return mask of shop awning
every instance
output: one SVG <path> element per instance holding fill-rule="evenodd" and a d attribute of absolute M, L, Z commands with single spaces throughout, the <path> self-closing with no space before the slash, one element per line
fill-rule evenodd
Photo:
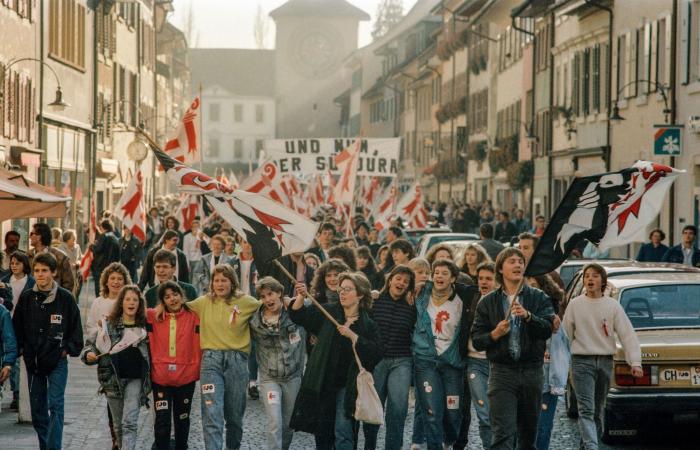
<path fill-rule="evenodd" d="M 24 218 L 51 217 L 65 217 L 68 202 L 71 197 L 65 197 L 48 188 L 28 180 L 23 176 L 4 169 L 0 169 L 0 220 Z"/>

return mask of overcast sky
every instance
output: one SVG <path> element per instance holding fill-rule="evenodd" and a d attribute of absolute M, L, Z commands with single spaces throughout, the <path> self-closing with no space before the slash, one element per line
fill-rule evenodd
<path fill-rule="evenodd" d="M 194 17 L 194 26 L 197 37 L 196 47 L 221 48 L 255 48 L 255 43 L 253 35 L 253 26 L 258 4 L 260 4 L 265 12 L 269 12 L 287 1 L 283 0 L 174 0 L 175 10 L 170 20 L 178 27 L 183 28 L 184 18 L 191 9 Z M 372 21 L 360 23 L 359 45 L 363 46 L 371 42 L 371 29 L 379 0 L 347 0 L 351 3 L 367 12 L 372 17 Z M 266 44 L 266 48 L 272 48 L 274 44 L 274 23 L 269 17 L 269 34 Z M 408 11 L 418 0 L 403 0 L 404 12 Z M 191 4 L 196 6 L 190 8 Z"/>

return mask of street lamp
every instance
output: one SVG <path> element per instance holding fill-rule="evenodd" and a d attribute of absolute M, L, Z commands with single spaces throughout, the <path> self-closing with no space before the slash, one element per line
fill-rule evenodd
<path fill-rule="evenodd" d="M 657 88 L 664 101 L 664 108 L 663 113 L 665 117 L 664 120 L 667 124 L 671 111 L 668 104 L 668 94 L 667 90 L 671 88 L 655 81 L 645 80 L 637 80 L 627 83 L 620 88 L 619 89 L 616 95 L 616 100 L 614 101 L 611 114 L 609 118 L 610 121 L 618 122 L 626 119 L 620 114 L 619 103 L 620 95 L 624 89 L 632 84 L 640 82 L 641 83 L 646 83 Z"/>
<path fill-rule="evenodd" d="M 62 90 L 59 77 L 53 68 L 46 62 L 36 58 L 27 57 L 10 61 L 4 68 L 2 73 L 0 79 L 4 81 L 5 73 L 10 67 L 20 62 L 29 61 L 38 62 L 47 67 L 53 74 L 57 83 L 57 87 L 54 101 L 46 105 L 52 110 L 58 112 L 62 111 L 71 106 L 70 104 L 63 100 Z M 4 83 L 0 83 L 0 99 L 4 99 Z"/>

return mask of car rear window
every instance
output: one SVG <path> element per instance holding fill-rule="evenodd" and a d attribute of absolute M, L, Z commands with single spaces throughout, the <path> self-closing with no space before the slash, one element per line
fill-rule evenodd
<path fill-rule="evenodd" d="M 623 290 L 620 296 L 620 303 L 635 329 L 651 328 L 700 327 L 700 284 L 679 284 L 675 285 L 662 285 L 631 288 Z"/>
<path fill-rule="evenodd" d="M 571 281 L 579 270 L 584 266 L 576 264 L 577 265 L 571 264 L 573 265 L 561 266 L 559 274 L 562 279 L 564 283 L 564 286 L 568 286 Z"/>

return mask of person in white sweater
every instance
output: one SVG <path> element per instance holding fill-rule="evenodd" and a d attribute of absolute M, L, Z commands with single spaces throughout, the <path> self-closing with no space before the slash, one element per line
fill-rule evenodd
<path fill-rule="evenodd" d="M 579 416 L 578 423 L 583 448 L 587 450 L 598 450 L 598 437 L 601 424 L 602 414 L 609 387 L 614 355 L 616 351 L 616 335 L 624 349 L 626 361 L 631 367 L 631 372 L 634 377 L 641 377 L 643 373 L 641 362 L 641 349 L 635 332 L 621 305 L 614 299 L 603 294 L 607 285 L 607 275 L 605 269 L 597 264 L 587 264 L 583 270 L 585 293 L 571 300 L 564 315 L 563 326 L 566 333 L 569 338 L 572 357 L 572 379 L 578 403 Z"/>
<path fill-rule="evenodd" d="M 97 334 L 100 325 L 100 321 L 111 313 L 120 291 L 124 286 L 132 283 L 129 273 L 126 267 L 120 263 L 115 262 L 108 265 L 103 271 L 100 277 L 100 296 L 93 300 L 88 315 L 85 327 L 85 339 L 94 339 Z"/>

